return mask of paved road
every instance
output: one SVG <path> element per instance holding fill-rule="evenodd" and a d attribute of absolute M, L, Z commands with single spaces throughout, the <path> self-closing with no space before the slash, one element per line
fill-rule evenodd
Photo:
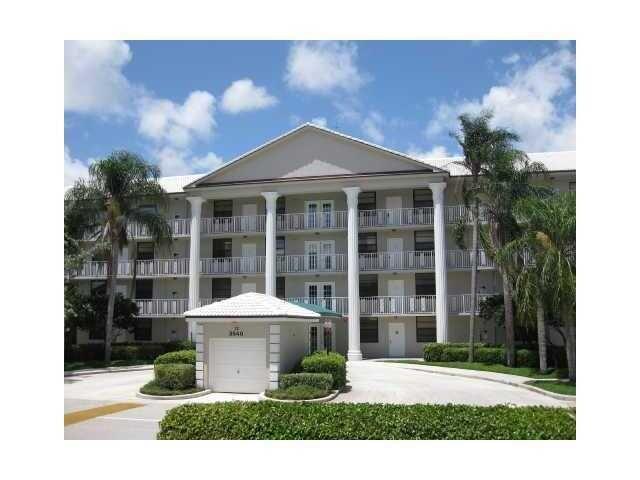
<path fill-rule="evenodd" d="M 349 363 L 348 372 L 350 391 L 339 395 L 334 402 L 423 403 L 489 405 L 500 404 L 562 406 L 568 404 L 524 389 L 488 381 L 440 375 L 403 367 L 399 364 L 387 364 L 379 362 L 364 361 Z M 65 427 L 65 439 L 155 439 L 158 429 L 158 423 L 168 409 L 183 403 L 205 403 L 221 401 L 245 400 L 252 401 L 259 399 L 257 395 L 216 393 L 195 399 L 172 401 L 139 399 L 134 395 L 142 385 L 152 379 L 153 371 L 135 371 L 86 375 L 65 378 L 65 413 L 75 412 L 101 406 L 126 402 L 140 403 L 140 407 L 133 408 L 81 422 Z"/>

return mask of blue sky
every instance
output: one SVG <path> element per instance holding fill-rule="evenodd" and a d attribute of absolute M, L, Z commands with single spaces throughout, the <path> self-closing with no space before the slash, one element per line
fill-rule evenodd
<path fill-rule="evenodd" d="M 65 42 L 65 185 L 85 174 L 88 163 L 116 149 L 128 149 L 161 166 L 164 176 L 206 172 L 303 122 L 312 121 L 345 133 L 426 159 L 460 153 L 448 133 L 456 128 L 457 114 L 491 108 L 495 113 L 494 124 L 515 129 L 522 137 L 522 147 L 528 151 L 575 150 L 575 43 L 544 41 L 456 41 L 293 42 L 241 41 L 113 41 L 107 42 Z"/>

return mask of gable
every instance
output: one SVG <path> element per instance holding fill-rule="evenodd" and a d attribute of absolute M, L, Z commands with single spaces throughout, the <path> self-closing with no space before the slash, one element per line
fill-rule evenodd
<path fill-rule="evenodd" d="M 420 170 L 427 172 L 434 171 L 430 166 L 384 149 L 314 126 L 306 125 L 232 162 L 228 165 L 197 181 L 194 185 L 249 181 L 292 179 L 296 178 L 338 176 L 364 174 L 415 171 Z"/>

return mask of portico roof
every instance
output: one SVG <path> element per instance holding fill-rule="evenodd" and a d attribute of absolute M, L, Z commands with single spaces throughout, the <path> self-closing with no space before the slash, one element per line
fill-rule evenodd
<path fill-rule="evenodd" d="M 303 307 L 272 296 L 254 292 L 250 292 L 184 312 L 184 318 L 213 318 L 220 319 L 227 318 L 233 321 L 267 318 L 302 319 L 316 321 L 320 318 L 320 314 Z"/>

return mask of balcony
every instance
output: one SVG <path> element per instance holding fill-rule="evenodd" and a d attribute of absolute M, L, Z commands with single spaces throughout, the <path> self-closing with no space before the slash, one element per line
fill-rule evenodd
<path fill-rule="evenodd" d="M 254 216 L 243 216 L 223 217 L 201 218 L 201 235 L 230 234 L 237 234 L 260 233 L 265 231 L 266 215 L 258 215 Z"/>
<path fill-rule="evenodd" d="M 265 256 L 257 256 L 255 257 L 229 257 L 205 258 L 200 260 L 201 274 L 213 276 L 222 275 L 243 275 L 264 273 L 265 269 Z"/>
<path fill-rule="evenodd" d="M 469 315 L 471 311 L 471 294 L 458 294 L 456 295 L 449 295 L 449 314 L 465 315 Z M 493 293 L 491 294 L 478 294 L 478 307 L 480 302 L 489 297 L 491 297 L 498 294 Z M 479 306 L 476 310 L 476 313 L 479 313 Z"/>
<path fill-rule="evenodd" d="M 405 208 L 391 209 L 363 210 L 359 211 L 359 226 L 362 230 L 389 227 L 420 226 L 432 226 L 434 219 L 434 212 L 432 207 L 423 207 L 421 208 Z"/>
<path fill-rule="evenodd" d="M 472 253 L 471 250 L 451 250 L 447 252 L 447 268 L 450 270 L 467 270 L 471 268 Z M 477 255 L 477 260 L 476 262 L 478 269 L 491 269 L 495 268 L 493 261 L 487 256 L 485 250 L 478 250 Z"/>
<path fill-rule="evenodd" d="M 307 213 L 299 213 L 279 214 L 276 218 L 276 227 L 277 231 L 285 232 L 292 231 L 306 231 L 335 230 L 346 229 L 347 223 L 347 211 L 329 211 L 331 212 Z"/>
<path fill-rule="evenodd" d="M 416 295 L 412 296 L 390 296 L 364 297 L 360 298 L 360 316 L 366 316 L 411 315 L 423 315 L 428 314 L 433 315 L 435 312 L 435 295 Z"/>
<path fill-rule="evenodd" d="M 189 258 L 173 258 L 171 259 L 140 260 L 136 262 L 136 274 L 138 278 L 169 277 L 187 277 L 189 274 Z"/>
<path fill-rule="evenodd" d="M 306 303 L 314 305 L 318 305 L 342 315 L 346 315 L 348 311 L 348 297 L 327 297 L 323 298 L 313 297 L 289 297 L 284 299 L 289 302 Z"/>
<path fill-rule="evenodd" d="M 434 261 L 434 251 L 406 251 L 404 252 L 389 252 L 363 253 L 359 254 L 359 264 L 361 272 L 380 271 L 391 271 L 406 270 L 410 271 L 417 270 L 433 270 L 435 266 Z"/>
<path fill-rule="evenodd" d="M 184 312 L 188 310 L 188 299 L 136 299 L 134 300 L 138 308 L 138 317 L 180 317 Z"/>
<path fill-rule="evenodd" d="M 285 255 L 276 257 L 276 263 L 277 273 L 286 273 L 290 274 L 297 273 L 330 273 L 345 272 L 347 268 L 347 256 L 344 254 L 318 254 L 316 255 Z"/>
<path fill-rule="evenodd" d="M 446 222 L 450 224 L 454 224 L 458 223 L 462 220 L 469 225 L 472 222 L 471 209 L 463 205 L 451 205 L 446 207 Z M 488 217 L 486 208 L 480 205 L 479 212 L 479 219 L 481 223 L 485 223 L 488 221 Z"/>
<path fill-rule="evenodd" d="M 71 278 L 84 279 L 99 279 L 107 277 L 108 269 L 108 262 L 104 261 L 91 261 L 89 262 L 85 262 L 82 267 L 71 276 Z M 129 261 L 124 261 L 118 263 L 118 277 L 131 277 L 133 269 L 133 262 Z"/>

